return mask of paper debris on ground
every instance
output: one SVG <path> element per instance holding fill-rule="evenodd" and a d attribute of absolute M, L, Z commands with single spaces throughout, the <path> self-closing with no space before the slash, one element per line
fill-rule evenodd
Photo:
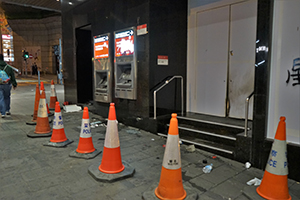
<path fill-rule="evenodd" d="M 261 180 L 255 177 L 255 178 L 247 182 L 247 185 L 252 185 L 256 186 L 260 185 L 261 181 Z"/>
<path fill-rule="evenodd" d="M 77 112 L 82 110 L 83 109 L 79 106 L 75 105 L 64 105 L 63 108 L 66 112 Z"/>
<path fill-rule="evenodd" d="M 195 150 L 195 146 L 194 145 L 190 145 L 186 147 L 186 150 L 189 152 L 194 152 Z"/>

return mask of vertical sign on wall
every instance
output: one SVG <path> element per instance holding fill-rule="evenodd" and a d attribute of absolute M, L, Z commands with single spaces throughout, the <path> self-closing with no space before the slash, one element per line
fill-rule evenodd
<path fill-rule="evenodd" d="M 3 51 L 4 61 L 9 62 L 13 62 L 14 60 L 13 43 L 13 36 L 11 35 L 2 35 L 2 39 Z"/>

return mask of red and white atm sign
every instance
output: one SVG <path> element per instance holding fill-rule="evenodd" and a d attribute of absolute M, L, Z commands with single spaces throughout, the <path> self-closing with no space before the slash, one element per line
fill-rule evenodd
<path fill-rule="evenodd" d="M 168 56 L 162 55 L 158 55 L 157 65 L 168 65 Z"/>
<path fill-rule="evenodd" d="M 104 58 L 108 58 L 109 56 L 109 45 L 108 36 L 104 36 L 100 37 L 95 37 L 94 40 L 94 58 L 97 59 Z"/>
<path fill-rule="evenodd" d="M 147 28 L 147 24 L 145 24 L 137 26 L 137 35 L 143 35 L 148 33 Z"/>

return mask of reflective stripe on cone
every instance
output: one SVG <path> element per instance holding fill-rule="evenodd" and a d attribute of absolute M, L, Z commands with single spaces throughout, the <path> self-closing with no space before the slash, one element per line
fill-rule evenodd
<path fill-rule="evenodd" d="M 263 178 L 260 185 L 256 190 L 259 195 L 266 199 L 281 200 L 290 200 L 291 196 L 289 195 L 288 184 L 288 173 L 287 158 L 286 135 L 286 128 L 285 117 L 280 117 L 280 119 L 272 147 L 269 156 Z"/>
<path fill-rule="evenodd" d="M 45 92 L 43 91 L 41 96 L 40 98 L 38 112 L 37 120 L 37 124 L 35 129 L 35 133 L 42 134 L 51 132 L 50 123 L 49 125 L 48 115 L 47 111 L 46 106 Z"/>
<path fill-rule="evenodd" d="M 82 120 L 82 122 L 80 136 L 78 146 L 76 150 L 76 152 L 84 154 L 94 152 L 96 149 L 94 147 L 91 134 L 90 126 L 89 121 L 89 116 L 88 109 L 89 108 L 85 107 L 84 108 Z"/>
<path fill-rule="evenodd" d="M 115 110 L 114 103 L 111 103 L 110 106 L 107 126 L 105 139 L 103 153 L 101 163 L 98 169 L 102 172 L 104 173 L 113 174 L 118 173 L 124 170 L 125 167 L 122 163 L 120 147 L 119 137 Z"/>
<path fill-rule="evenodd" d="M 181 164 L 180 147 L 179 143 L 178 126 L 177 114 L 173 113 L 171 118 L 170 123 L 167 140 L 163 161 L 161 172 L 160 181 L 158 186 L 155 190 L 155 195 L 160 199 L 178 199 L 180 200 L 185 198 L 187 194 L 183 187 L 182 179 Z"/>

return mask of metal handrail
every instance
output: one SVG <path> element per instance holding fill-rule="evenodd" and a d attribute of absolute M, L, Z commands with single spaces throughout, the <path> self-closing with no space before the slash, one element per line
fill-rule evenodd
<path fill-rule="evenodd" d="M 245 130 L 244 137 L 247 137 L 248 125 L 248 116 L 249 106 L 249 102 L 254 93 L 253 91 L 246 99 L 245 102 L 245 128 L 244 128 Z"/>
<path fill-rule="evenodd" d="M 181 79 L 181 115 L 183 115 L 183 77 L 181 76 L 174 76 L 168 80 L 166 80 L 164 84 L 157 89 L 155 90 L 153 94 L 154 94 L 154 119 L 156 119 L 156 93 L 168 84 L 174 79 L 179 78 Z"/>

